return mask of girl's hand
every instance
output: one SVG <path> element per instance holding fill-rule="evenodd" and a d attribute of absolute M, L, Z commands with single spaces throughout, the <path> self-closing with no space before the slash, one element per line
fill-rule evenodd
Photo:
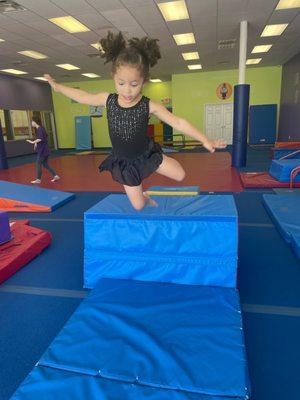
<path fill-rule="evenodd" d="M 210 152 L 212 153 L 215 152 L 215 149 L 222 148 L 226 148 L 227 146 L 227 145 L 226 141 L 222 140 L 211 140 L 207 139 L 204 143 L 203 141 L 203 146 Z"/>
<path fill-rule="evenodd" d="M 35 143 L 31 140 L 26 140 L 28 143 L 33 144 Z"/>
<path fill-rule="evenodd" d="M 44 74 L 44 78 L 47 79 L 48 82 L 54 91 L 58 91 L 58 85 L 54 79 L 48 74 Z"/>
<path fill-rule="evenodd" d="M 34 150 L 38 149 L 37 148 L 37 143 L 34 143 Z"/>

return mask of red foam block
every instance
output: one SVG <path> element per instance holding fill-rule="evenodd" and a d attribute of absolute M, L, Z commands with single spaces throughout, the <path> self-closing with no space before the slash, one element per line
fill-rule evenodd
<path fill-rule="evenodd" d="M 13 238 L 8 242 L 0 245 L 0 284 L 7 279 L 29 262 L 45 249 L 51 243 L 52 235 L 48 232 L 35 227 L 29 226 L 29 220 L 19 220 L 11 223 L 11 231 Z"/>

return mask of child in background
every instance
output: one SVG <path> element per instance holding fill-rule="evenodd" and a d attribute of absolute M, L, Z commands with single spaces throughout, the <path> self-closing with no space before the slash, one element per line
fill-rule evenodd
<path fill-rule="evenodd" d="M 34 148 L 37 152 L 36 166 L 37 178 L 30 183 L 35 184 L 40 184 L 42 175 L 42 166 L 48 170 L 52 175 L 53 177 L 50 182 L 54 182 L 60 179 L 60 178 L 52 168 L 48 165 L 48 159 L 50 154 L 50 150 L 48 144 L 48 137 L 47 133 L 45 129 L 42 125 L 39 117 L 32 117 L 32 127 L 36 129 L 36 140 L 28 140 L 26 141 L 34 145 Z"/>
<path fill-rule="evenodd" d="M 109 32 L 106 38 L 99 40 L 103 51 L 102 57 L 106 58 L 106 62 L 112 62 L 112 75 L 115 85 L 116 93 L 101 92 L 97 94 L 91 94 L 84 91 L 59 84 L 49 75 L 44 75 L 53 89 L 75 100 L 80 103 L 98 106 L 106 106 L 110 138 L 112 143 L 112 152 L 100 166 L 100 171 L 110 171 L 113 179 L 123 185 L 126 193 L 133 207 L 137 210 L 143 209 L 148 204 L 156 207 L 156 202 L 143 191 L 142 181 L 154 172 L 175 180 L 180 183 L 185 178 L 185 171 L 178 161 L 164 154 L 159 144 L 147 136 L 148 117 L 151 114 L 178 130 L 194 138 L 203 144 L 206 149 L 212 153 L 218 148 L 226 148 L 226 143 L 221 140 L 210 140 L 195 127 L 185 120 L 171 113 L 161 104 L 153 101 L 142 95 L 143 84 L 149 80 L 149 68 L 155 65 L 160 57 L 160 51 L 156 40 L 146 37 L 141 39 L 133 38 L 126 43 L 122 33 L 116 34 Z"/>

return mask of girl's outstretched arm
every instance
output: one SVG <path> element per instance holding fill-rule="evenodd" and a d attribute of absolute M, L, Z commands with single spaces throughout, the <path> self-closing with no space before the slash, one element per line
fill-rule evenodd
<path fill-rule="evenodd" d="M 85 104 L 97 106 L 105 106 L 107 98 L 109 94 L 105 92 L 101 92 L 96 94 L 89 93 L 82 90 L 66 86 L 58 83 L 48 74 L 43 74 L 54 91 L 61 93 L 70 98 L 80 103 Z"/>
<path fill-rule="evenodd" d="M 164 122 L 168 124 L 174 128 L 195 139 L 202 143 L 205 148 L 212 153 L 218 148 L 226 148 L 227 144 L 224 140 L 211 140 L 207 137 L 195 127 L 183 118 L 178 117 L 169 111 L 164 106 L 159 103 L 154 102 L 150 100 L 150 114 L 154 115 Z"/>

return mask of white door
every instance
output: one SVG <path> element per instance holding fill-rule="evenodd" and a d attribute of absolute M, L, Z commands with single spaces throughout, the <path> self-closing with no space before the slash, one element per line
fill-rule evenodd
<path fill-rule="evenodd" d="M 224 139 L 228 144 L 232 144 L 233 120 L 233 103 L 227 103 L 225 104 L 211 104 L 205 105 L 205 134 L 211 139 Z"/>

